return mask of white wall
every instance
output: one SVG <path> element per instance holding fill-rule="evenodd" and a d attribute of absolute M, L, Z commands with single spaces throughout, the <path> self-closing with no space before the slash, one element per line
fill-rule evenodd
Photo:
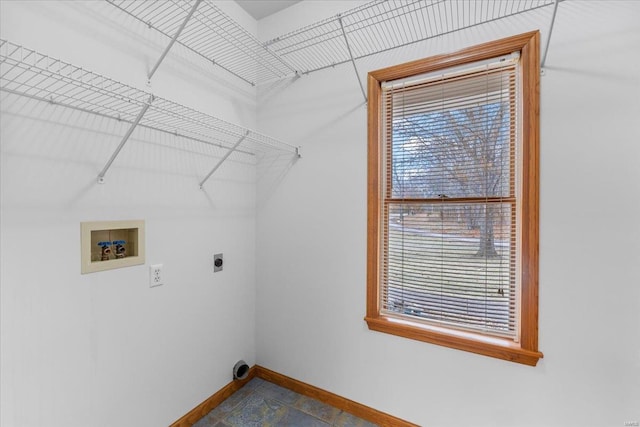
<path fill-rule="evenodd" d="M 366 108 L 350 63 L 302 77 L 283 86 L 264 88 L 259 94 L 258 124 L 262 131 L 303 146 L 303 158 L 274 186 L 258 187 L 257 264 L 257 363 L 421 425 L 446 426 L 617 426 L 640 419 L 640 340 L 640 143 L 640 2 L 575 2 L 567 1 L 560 4 L 541 87 L 540 347 L 545 356 L 535 368 L 369 331 L 365 323 L 366 214 Z M 367 71 L 539 28 L 546 42 L 551 7 L 530 16 L 499 22 L 357 62 L 364 82 Z M 319 2 L 305 2 L 259 23 L 259 32 L 267 39 L 288 23 L 319 18 Z M 326 16 L 334 14 L 334 2 L 326 2 Z"/>
<path fill-rule="evenodd" d="M 94 179 L 128 127 L 124 124 L 0 93 L 1 192 L 0 287 L 0 425 L 9 427 L 54 426 L 167 425 L 229 381 L 231 365 L 240 357 L 422 425 L 531 426 L 616 426 L 639 419 L 640 383 L 640 225 L 639 124 L 640 107 L 639 6 L 637 2 L 561 2 L 542 87 L 540 348 L 546 357 L 533 368 L 368 331 L 364 322 L 366 243 L 366 109 L 350 64 L 264 87 L 257 93 L 176 47 L 159 70 L 150 89 L 145 76 L 167 41 L 104 2 L 4 2 L 0 3 L 1 37 L 223 118 L 303 146 L 304 158 L 294 164 L 285 156 L 268 157 L 257 168 L 235 157 L 200 191 L 196 184 L 222 154 L 189 141 L 142 129 L 136 131 L 100 187 Z M 79 273 L 79 221 L 140 218 L 147 223 L 147 264 L 164 263 L 166 285 L 149 290 L 147 265 L 85 275 Z M 550 9 L 542 13 L 482 27 L 358 62 L 362 78 L 373 69 L 541 27 L 545 41 Z M 362 2 L 306 1 L 261 22 L 260 35 L 265 40 Z M 253 22 L 234 2 L 220 2 L 221 7 L 252 30 Z M 211 274 L 211 254 L 225 252 L 225 272 Z"/>
<path fill-rule="evenodd" d="M 1 425 L 8 427 L 53 426 L 167 426 L 230 381 L 232 365 L 240 358 L 255 364 L 255 160 L 235 155 L 199 190 L 198 183 L 224 152 L 149 129 L 137 129 L 105 177 L 107 182 L 100 186 L 94 180 L 128 128 L 126 124 L 0 92 L 1 112 L 1 344 Z M 1 37 L 228 120 L 252 128 L 256 125 L 255 90 L 237 79 L 213 70 L 176 46 L 156 73 L 151 87 L 146 87 L 146 74 L 168 41 L 104 2 L 1 2 Z M 144 218 L 146 222 L 147 265 L 84 275 L 80 274 L 80 221 Z M 165 285 L 151 289 L 148 285 L 148 264 L 164 263 Z M 212 254 L 219 252 L 225 255 L 225 270 L 212 274 Z M 223 5 L 236 14 L 242 15 L 234 2 Z"/>

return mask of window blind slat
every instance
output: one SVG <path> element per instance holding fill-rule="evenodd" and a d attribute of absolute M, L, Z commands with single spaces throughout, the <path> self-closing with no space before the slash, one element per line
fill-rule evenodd
<path fill-rule="evenodd" d="M 498 63 L 490 63 L 483 69 L 474 68 L 471 72 L 427 79 L 413 78 L 416 83 L 385 84 L 382 93 L 384 121 L 383 137 L 385 141 L 384 166 L 387 179 L 384 188 L 380 304 L 384 312 L 428 322 L 445 323 L 454 327 L 517 339 L 518 284 L 516 279 L 516 212 L 518 208 L 516 184 L 517 92 L 517 59 Z"/>

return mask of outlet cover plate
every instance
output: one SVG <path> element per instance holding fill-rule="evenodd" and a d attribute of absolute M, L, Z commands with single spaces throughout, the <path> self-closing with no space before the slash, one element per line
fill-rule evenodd
<path fill-rule="evenodd" d="M 149 270 L 149 286 L 152 287 L 163 285 L 162 264 L 153 264 L 155 265 L 150 265 Z"/>

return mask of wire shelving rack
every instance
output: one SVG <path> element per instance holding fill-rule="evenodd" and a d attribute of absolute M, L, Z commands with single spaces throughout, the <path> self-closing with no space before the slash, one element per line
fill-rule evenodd
<path fill-rule="evenodd" d="M 265 42 L 267 47 L 302 74 L 309 73 L 422 41 L 504 18 L 557 4 L 555 0 L 484 0 L 480 1 L 458 0 L 375 0 L 361 6 Z"/>
<path fill-rule="evenodd" d="M 208 0 L 171 0 L 160 2 L 133 0 L 105 0 L 131 16 L 172 39 L 170 45 L 176 42 L 252 85 L 265 83 L 303 74 L 307 74 L 348 62 L 352 62 L 366 101 L 365 89 L 357 71 L 356 60 L 387 51 L 501 19 L 555 5 L 549 31 L 550 36 L 559 0 L 376 0 L 262 43 Z M 546 58 L 548 41 L 542 58 Z"/>
<path fill-rule="evenodd" d="M 149 75 L 149 80 L 175 42 L 180 44 L 196 54 L 252 85 L 310 73 L 348 62 L 352 63 L 358 77 L 356 60 L 432 38 L 497 20 L 547 7 L 555 6 L 543 58 L 545 58 L 559 0 L 376 0 L 263 43 L 224 13 L 210 0 L 169 0 L 163 1 L 105 0 L 110 4 L 170 38 L 170 42 Z M 137 125 L 150 128 L 229 149 L 222 161 L 234 152 L 257 154 L 267 149 L 285 150 L 300 155 L 299 148 L 146 92 L 57 59 L 36 52 L 0 39 L 0 85 L 2 91 L 56 104 L 131 123 L 131 127 L 99 176 L 100 181 Z M 360 87 L 366 100 L 366 93 L 360 80 Z"/>
<path fill-rule="evenodd" d="M 180 35 L 174 41 L 210 62 L 252 85 L 265 81 L 278 79 L 295 74 L 295 70 L 278 55 L 274 53 L 254 36 L 227 15 L 211 1 L 198 1 L 194 2 L 182 0 L 154 1 L 126 0 L 108 0 L 106 1 L 141 22 L 170 38 Z M 194 12 L 190 16 L 190 10 L 195 7 Z M 180 28 L 184 23 L 184 29 Z"/>
<path fill-rule="evenodd" d="M 297 153 L 297 147 L 163 98 L 95 73 L 4 40 L 0 39 L 0 91 L 22 96 L 125 122 L 132 125 L 122 142 L 99 176 L 99 182 L 106 172 L 136 125 L 175 135 L 227 149 L 229 154 L 233 152 L 255 155 L 274 150 Z"/>

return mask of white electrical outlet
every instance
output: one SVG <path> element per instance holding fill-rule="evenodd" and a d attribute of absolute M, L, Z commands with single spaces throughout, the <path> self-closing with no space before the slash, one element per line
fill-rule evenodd
<path fill-rule="evenodd" d="M 163 264 L 155 264 L 154 265 L 150 265 L 149 270 L 149 283 L 150 287 L 152 287 L 159 286 L 163 284 L 162 271 Z"/>

